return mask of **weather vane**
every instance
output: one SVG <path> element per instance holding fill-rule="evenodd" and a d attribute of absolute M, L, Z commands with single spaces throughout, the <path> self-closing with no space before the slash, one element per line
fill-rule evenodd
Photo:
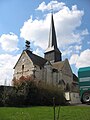
<path fill-rule="evenodd" d="M 27 39 L 26 41 L 25 44 L 26 42 L 25 48 L 26 46 L 26 50 L 30 50 L 30 43 Z"/>

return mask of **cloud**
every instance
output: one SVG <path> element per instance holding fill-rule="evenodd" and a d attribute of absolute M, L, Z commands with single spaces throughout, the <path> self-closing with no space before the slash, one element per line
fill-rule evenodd
<path fill-rule="evenodd" d="M 70 59 L 69 61 L 71 65 L 74 64 L 76 64 L 78 59 L 79 59 L 79 55 L 77 54 L 73 54 Z"/>
<path fill-rule="evenodd" d="M 64 3 L 63 6 L 60 10 L 55 13 L 54 14 L 54 20 L 56 32 L 57 37 L 58 45 L 60 49 L 68 46 L 69 45 L 75 44 L 79 45 L 82 44 L 82 41 L 81 41 L 83 37 L 84 37 L 84 34 L 82 38 L 82 36 L 81 32 L 77 32 L 80 30 L 77 31 L 77 28 L 78 30 L 81 24 L 83 15 L 84 15 L 84 11 L 82 10 L 78 10 L 77 6 L 75 5 L 71 7 L 73 8 L 69 9 L 67 6 L 66 7 Z M 49 12 L 44 18 L 45 19 L 35 19 L 33 20 L 31 16 L 26 22 L 25 20 L 24 24 L 20 30 L 20 37 L 25 38 L 23 39 L 28 40 L 33 41 L 35 46 L 38 46 L 45 50 L 47 47 L 48 46 L 49 34 L 50 27 L 51 15 Z M 46 2 L 41 3 L 48 7 L 49 6 L 44 3 Z M 61 2 L 57 2 L 57 4 L 61 4 Z M 56 5 L 55 1 L 54 0 L 53 5 L 55 4 Z M 39 6 L 37 9 L 38 9 L 41 7 Z M 50 3 L 52 2 L 48 3 L 48 4 L 52 4 Z"/>
<path fill-rule="evenodd" d="M 81 67 L 85 67 L 90 66 L 90 49 L 88 49 L 82 52 L 81 53 L 76 64 L 76 66 L 77 68 Z"/>
<path fill-rule="evenodd" d="M 18 59 L 20 55 L 19 54 L 15 56 L 8 54 L 1 54 L 0 57 L 0 85 L 3 84 L 1 85 L 5 84 L 5 80 L 6 80 L 6 84 L 9 85 L 12 79 L 13 75 L 13 68 Z"/>
<path fill-rule="evenodd" d="M 69 55 L 69 56 L 74 53 L 75 53 L 75 54 L 80 52 L 82 48 L 82 46 L 80 45 L 73 45 L 75 46 L 72 45 L 70 46 L 68 46 L 66 50 L 66 47 L 64 50 L 63 48 L 62 55 L 64 56 Z"/>
<path fill-rule="evenodd" d="M 78 27 L 80 27 L 82 18 L 83 14 L 84 16 L 84 11 L 82 11 L 78 10 L 76 5 L 74 5 L 71 10 L 66 6 L 61 10 L 55 14 L 56 23 L 56 27 L 58 40 L 60 40 L 59 45 L 59 46 L 68 45 L 75 43 L 80 43 L 82 38 L 81 34 L 78 32 L 76 32 Z"/>
<path fill-rule="evenodd" d="M 39 46 L 44 49 L 46 48 L 47 44 L 46 40 L 47 42 L 48 40 L 48 36 L 50 23 L 48 17 L 47 17 L 43 20 L 36 20 L 38 19 L 32 20 L 32 16 L 28 21 L 24 22 L 24 24 L 22 28 L 20 29 L 21 33 L 20 32 L 20 37 L 25 38 L 23 39 L 33 41 L 35 46 Z M 49 17 L 50 19 L 50 16 Z"/>
<path fill-rule="evenodd" d="M 36 10 L 41 10 L 42 12 L 47 10 L 48 11 L 52 9 L 54 10 L 52 11 L 56 11 L 62 9 L 65 5 L 65 3 L 56 1 L 49 1 L 51 2 L 46 5 L 45 1 L 44 3 L 43 1 Z"/>
<path fill-rule="evenodd" d="M 10 52 L 16 50 L 18 50 L 17 46 L 18 40 L 18 36 L 13 33 L 10 32 L 10 34 L 3 34 L 0 38 L 0 43 L 3 50 Z"/>
<path fill-rule="evenodd" d="M 90 41 L 88 41 L 87 44 L 90 44 Z"/>
<path fill-rule="evenodd" d="M 82 31 L 81 35 L 89 35 L 88 29 L 86 29 Z"/>
<path fill-rule="evenodd" d="M 81 51 L 82 46 L 80 46 L 76 45 L 75 48 L 75 49 L 78 53 L 80 49 Z"/>
<path fill-rule="evenodd" d="M 33 52 L 33 53 L 39 56 L 45 57 L 43 55 L 43 54 L 42 50 L 38 48 L 34 51 Z"/>
<path fill-rule="evenodd" d="M 71 65 L 74 64 L 75 64 L 76 68 L 85 67 L 90 66 L 90 49 L 87 49 L 83 51 L 83 53 L 82 51 L 80 55 L 76 54 L 73 54 L 70 59 L 69 61 Z"/>

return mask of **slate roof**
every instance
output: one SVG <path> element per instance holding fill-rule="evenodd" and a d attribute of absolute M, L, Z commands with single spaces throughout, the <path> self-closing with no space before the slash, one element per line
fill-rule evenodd
<path fill-rule="evenodd" d="M 47 60 L 37 55 L 32 53 L 31 51 L 27 50 L 25 51 L 30 58 L 32 60 L 33 64 L 37 65 L 41 67 L 45 66 L 44 65 L 47 61 Z"/>

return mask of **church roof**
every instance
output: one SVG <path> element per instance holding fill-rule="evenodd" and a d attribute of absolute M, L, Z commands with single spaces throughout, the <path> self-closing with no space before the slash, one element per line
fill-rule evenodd
<path fill-rule="evenodd" d="M 47 61 L 47 60 L 37 55 L 32 53 L 32 52 L 28 50 L 24 50 L 18 60 L 14 67 L 15 70 L 15 68 L 17 65 L 17 64 L 21 57 L 24 51 L 26 53 L 33 63 L 35 65 L 39 65 L 37 66 L 43 67 L 44 65 Z"/>
<path fill-rule="evenodd" d="M 52 64 L 54 68 L 59 69 L 57 70 L 62 70 L 62 69 L 64 65 L 65 61 L 58 61 L 60 62 L 56 62 Z"/>
<path fill-rule="evenodd" d="M 37 65 L 41 67 L 45 66 L 44 65 L 47 61 L 47 60 L 37 55 L 32 53 L 28 50 L 26 52 L 28 56 L 29 56 L 33 63 L 33 64 Z"/>
<path fill-rule="evenodd" d="M 73 81 L 78 82 L 78 78 L 73 72 Z"/>

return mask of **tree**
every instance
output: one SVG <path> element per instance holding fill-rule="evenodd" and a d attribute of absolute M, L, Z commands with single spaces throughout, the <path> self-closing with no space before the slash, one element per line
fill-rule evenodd
<path fill-rule="evenodd" d="M 57 86 L 51 86 L 53 85 L 46 84 L 43 82 L 41 82 L 37 80 L 33 79 L 33 77 L 28 77 L 30 76 L 25 77 L 23 76 L 18 80 L 14 79 L 13 81 L 13 85 L 15 85 L 11 88 L 13 89 L 7 88 L 7 89 L 5 88 L 3 92 L 2 99 L 3 97 L 3 102 L 4 106 L 30 106 L 45 105 L 53 105 L 53 96 L 55 99 L 55 104 L 57 105 L 61 104 L 65 104 L 65 99 L 63 93 L 63 91 L 59 88 L 55 87 Z"/>

